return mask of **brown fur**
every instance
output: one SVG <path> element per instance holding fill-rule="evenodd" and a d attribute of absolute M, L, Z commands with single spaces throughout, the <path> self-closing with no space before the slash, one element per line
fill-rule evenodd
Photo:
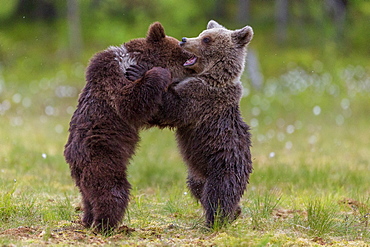
<path fill-rule="evenodd" d="M 239 204 L 241 198 L 246 188 L 252 168 L 252 162 L 250 150 L 251 143 L 248 125 L 242 119 L 238 105 L 242 95 L 242 87 L 240 81 L 240 77 L 243 70 L 246 53 L 245 48 L 252 38 L 253 34 L 252 28 L 248 26 L 235 31 L 228 30 L 214 21 L 210 21 L 207 30 L 203 31 L 197 38 L 183 38 L 181 45 L 184 49 L 194 54 L 197 58 L 196 63 L 187 61 L 186 66 L 194 70 L 199 74 L 171 85 L 168 91 L 164 93 L 163 102 L 160 111 L 152 121 L 162 127 L 175 127 L 178 144 L 184 159 L 188 166 L 188 186 L 194 197 L 200 201 L 205 210 L 207 226 L 214 226 L 216 221 L 222 224 L 232 221 L 237 218 L 241 211 Z"/>
<path fill-rule="evenodd" d="M 86 73 L 86 84 L 79 98 L 77 108 L 72 117 L 70 124 L 70 135 L 64 151 L 65 159 L 69 163 L 72 176 L 81 193 L 84 211 L 83 222 L 86 227 L 94 227 L 101 231 L 108 230 L 115 227 L 120 223 L 128 204 L 130 187 L 126 174 L 129 161 L 133 155 L 139 139 L 139 130 L 148 125 L 148 121 L 157 111 L 162 102 L 162 93 L 171 81 L 171 73 L 173 78 L 184 78 L 191 71 L 181 66 L 190 56 L 180 48 L 176 39 L 165 35 L 164 30 L 160 23 L 154 23 L 150 27 L 146 38 L 136 39 L 117 47 L 111 47 L 106 50 L 96 54 L 91 60 Z M 125 78 L 124 74 L 128 66 L 141 63 L 168 68 L 166 69 L 155 67 L 147 72 L 143 78 L 132 82 Z"/>

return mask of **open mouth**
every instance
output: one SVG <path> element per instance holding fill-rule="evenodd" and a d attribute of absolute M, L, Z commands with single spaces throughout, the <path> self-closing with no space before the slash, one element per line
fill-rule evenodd
<path fill-rule="evenodd" d="M 191 66 L 195 64 L 197 62 L 198 58 L 199 57 L 196 57 L 195 55 L 193 56 L 189 59 L 182 65 L 187 66 Z"/>

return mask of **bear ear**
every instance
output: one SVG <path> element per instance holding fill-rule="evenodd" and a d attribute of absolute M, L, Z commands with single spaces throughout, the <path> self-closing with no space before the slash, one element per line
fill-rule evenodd
<path fill-rule="evenodd" d="M 224 28 L 223 26 L 219 24 L 215 21 L 214 20 L 210 20 L 207 25 L 207 29 L 220 28 Z"/>
<path fill-rule="evenodd" d="M 151 41 L 152 42 L 157 42 L 161 40 L 166 37 L 164 29 L 161 23 L 157 22 L 156 22 L 152 24 L 151 24 L 148 30 L 147 36 L 147 40 Z"/>
<path fill-rule="evenodd" d="M 253 35 L 253 29 L 249 26 L 244 27 L 244 28 L 233 31 L 232 35 L 232 39 L 234 43 L 235 43 L 241 47 L 243 47 L 249 43 L 252 39 Z"/>

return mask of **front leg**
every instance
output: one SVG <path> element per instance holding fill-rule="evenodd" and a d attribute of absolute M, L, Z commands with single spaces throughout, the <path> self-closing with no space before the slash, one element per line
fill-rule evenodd
<path fill-rule="evenodd" d="M 145 73 L 143 77 L 134 81 L 126 86 L 124 90 L 124 97 L 119 98 L 117 104 L 120 109 L 121 116 L 132 123 L 146 124 L 152 116 L 156 114 L 160 105 L 162 104 L 162 95 L 163 93 L 171 82 L 171 74 L 168 69 L 158 67 L 154 67 Z"/>
<path fill-rule="evenodd" d="M 129 66 L 126 70 L 125 76 L 128 80 L 133 81 L 135 81 L 144 76 L 146 72 L 152 68 L 153 67 L 149 64 L 145 63 L 139 63 L 141 64 L 136 64 Z"/>
<path fill-rule="evenodd" d="M 209 102 L 209 98 L 201 92 L 207 92 L 204 84 L 200 81 L 194 78 L 188 78 L 179 82 L 171 83 L 169 86 L 167 91 L 163 92 L 163 104 L 160 106 L 159 111 L 153 118 L 150 123 L 161 128 L 167 127 L 178 128 L 191 125 L 201 120 L 200 119 L 204 113 L 203 106 Z"/>

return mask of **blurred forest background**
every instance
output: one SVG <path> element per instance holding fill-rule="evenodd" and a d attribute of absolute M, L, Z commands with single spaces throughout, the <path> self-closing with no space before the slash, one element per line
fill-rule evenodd
<path fill-rule="evenodd" d="M 26 107 L 28 112 L 39 111 L 51 114 L 66 113 L 63 109 L 55 109 L 58 105 L 67 108 L 67 114 L 71 113 L 74 106 L 68 99 L 75 100 L 84 83 L 84 70 L 90 57 L 95 53 L 112 45 L 118 45 L 133 38 L 145 36 L 148 26 L 155 21 L 159 21 L 164 25 L 167 34 L 176 38 L 197 36 L 205 27 L 209 19 L 214 19 L 231 29 L 240 28 L 248 24 L 254 28 L 255 35 L 251 44 L 246 72 L 250 75 L 244 79 L 247 95 L 250 90 L 271 90 L 271 83 L 290 71 L 294 70 L 300 75 L 307 73 L 307 75 L 329 73 L 334 85 L 332 91 L 344 87 L 355 87 L 347 84 L 349 80 L 343 80 L 344 76 L 360 79 L 358 91 L 370 91 L 368 78 L 370 50 L 369 42 L 370 32 L 370 1 L 358 0 L 323 0 L 303 1 L 281 0 L 228 0 L 187 1 L 165 0 L 146 1 L 142 0 L 70 0 L 64 1 L 42 0 L 0 0 L 0 114 L 16 109 L 12 104 L 20 104 Z M 57 104 L 53 97 L 61 98 Z M 286 87 L 281 90 L 293 90 Z"/>

